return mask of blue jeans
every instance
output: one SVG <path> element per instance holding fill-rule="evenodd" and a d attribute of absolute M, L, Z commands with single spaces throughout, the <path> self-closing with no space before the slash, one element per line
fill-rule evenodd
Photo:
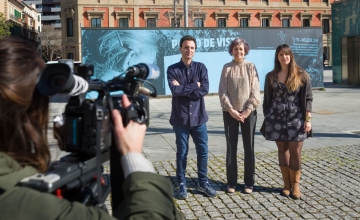
<path fill-rule="evenodd" d="M 199 183 L 207 182 L 207 172 L 208 150 L 208 139 L 207 128 L 206 124 L 201 124 L 203 125 L 190 127 L 191 126 L 172 126 L 176 136 L 176 144 L 177 148 L 176 159 L 176 165 L 177 163 L 176 172 L 177 178 L 179 183 L 186 183 L 185 173 L 187 164 L 187 156 L 189 148 L 189 136 L 191 135 L 196 148 L 197 157 L 197 161 L 198 175 Z"/>

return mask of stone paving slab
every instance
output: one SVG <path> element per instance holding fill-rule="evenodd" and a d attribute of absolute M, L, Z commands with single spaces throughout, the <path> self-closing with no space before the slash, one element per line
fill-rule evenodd
<path fill-rule="evenodd" d="M 238 184 L 236 193 L 226 193 L 226 183 L 225 156 L 209 157 L 208 170 L 209 182 L 217 192 L 217 196 L 213 198 L 205 197 L 196 189 L 197 179 L 196 159 L 189 159 L 186 174 L 189 194 L 187 200 L 178 200 L 176 196 L 178 183 L 175 175 L 175 161 L 154 162 L 156 171 L 170 180 L 173 186 L 175 198 L 175 204 L 184 216 L 184 219 L 360 219 L 360 161 L 360 145 L 345 145 L 347 146 L 328 147 L 307 149 L 302 151 L 302 171 L 300 188 L 302 193 L 301 200 L 296 200 L 285 197 L 280 194 L 283 184 L 280 170 L 278 166 L 277 151 L 256 153 L 256 183 L 252 194 L 243 194 L 243 174 L 244 154 L 238 154 Z"/>
<path fill-rule="evenodd" d="M 276 146 L 274 142 L 264 140 L 259 131 L 263 118 L 261 105 L 258 109 L 258 117 L 255 136 L 256 168 L 256 182 L 255 191 L 250 195 L 245 194 L 241 191 L 243 186 L 243 153 L 241 136 L 239 133 L 238 162 L 238 169 L 239 175 L 237 192 L 230 194 L 225 193 L 226 185 L 225 158 L 226 148 L 221 109 L 217 95 L 205 97 L 206 106 L 209 117 L 208 125 L 209 135 L 209 176 L 211 185 L 217 190 L 218 194 L 215 198 L 205 197 L 196 190 L 197 179 L 196 152 L 191 140 L 190 144 L 187 174 L 189 190 L 189 196 L 186 201 L 174 199 L 175 203 L 186 219 L 350 219 L 360 219 L 360 166 L 359 162 L 360 154 L 360 104 L 359 87 L 344 86 L 325 83 L 325 91 L 314 91 L 313 114 L 313 127 L 315 136 L 306 140 L 303 147 L 302 156 L 302 167 L 301 188 L 303 195 L 302 200 L 294 200 L 280 195 L 282 185 L 281 174 L 278 166 Z M 144 143 L 143 152 L 144 156 L 154 163 L 157 172 L 170 180 L 173 185 L 174 195 L 177 195 L 176 166 L 175 160 L 176 155 L 175 136 L 169 123 L 171 104 L 171 98 L 150 99 L 150 125 L 147 131 Z M 66 154 L 58 149 L 50 131 L 49 138 L 52 161 Z M 66 103 L 50 103 L 50 117 L 62 113 Z M 324 71 L 324 79 L 331 74 L 331 71 Z M 106 202 L 111 214 L 110 198 Z M 109 166 L 105 163 L 105 169 Z M 52 125 L 48 124 L 50 130 Z"/>

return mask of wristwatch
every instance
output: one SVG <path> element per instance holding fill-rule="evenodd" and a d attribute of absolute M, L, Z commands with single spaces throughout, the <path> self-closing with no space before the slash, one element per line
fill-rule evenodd
<path fill-rule="evenodd" d="M 311 122 L 311 117 L 310 116 L 306 116 L 305 121 L 307 122 Z"/>

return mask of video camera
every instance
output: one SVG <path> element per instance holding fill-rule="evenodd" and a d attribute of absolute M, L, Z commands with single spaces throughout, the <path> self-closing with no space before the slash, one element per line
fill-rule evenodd
<path fill-rule="evenodd" d="M 77 67 L 77 74 L 75 76 L 67 63 L 49 64 L 39 76 L 37 88 L 43 96 L 52 96 L 56 94 L 69 94 L 70 98 L 62 115 L 57 117 L 54 128 L 59 144 L 60 150 L 72 153 L 61 158 L 58 162 L 51 164 L 46 174 L 37 174 L 22 180 L 20 184 L 45 192 L 53 193 L 60 197 L 73 201 L 81 202 L 86 205 L 97 206 L 105 208 L 104 203 L 111 190 L 112 196 L 112 207 L 118 206 L 123 199 L 122 185 L 124 177 L 120 162 L 120 155 L 116 148 L 112 130 L 111 110 L 118 109 L 122 115 L 124 127 L 131 120 L 149 126 L 149 96 L 156 97 L 156 90 L 148 80 L 157 78 L 160 73 L 158 67 L 154 65 L 141 63 L 130 67 L 122 74 L 106 82 L 91 79 L 94 73 L 94 66 L 90 64 L 81 65 Z M 104 179 L 102 164 L 110 159 L 110 185 Z M 111 95 L 110 92 L 121 91 L 128 96 L 131 103 L 130 107 L 124 108 L 121 99 L 122 95 Z M 86 98 L 87 93 L 93 91 L 99 93 L 95 99 Z M 153 87 L 154 92 L 144 87 L 144 82 Z"/>

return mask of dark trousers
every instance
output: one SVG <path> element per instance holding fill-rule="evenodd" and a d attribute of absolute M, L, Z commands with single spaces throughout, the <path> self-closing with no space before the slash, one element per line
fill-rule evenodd
<path fill-rule="evenodd" d="M 225 133 L 227 146 L 226 161 L 226 169 L 228 185 L 229 186 L 233 187 L 237 185 L 238 172 L 237 171 L 237 151 L 239 128 L 240 124 L 242 134 L 244 153 L 245 156 L 244 161 L 244 177 L 245 187 L 253 188 L 255 181 L 255 165 L 254 142 L 254 137 L 256 125 L 257 117 L 257 113 L 255 109 L 245 120 L 244 123 L 238 121 L 231 116 L 229 112 L 223 111 L 223 116 Z"/>

